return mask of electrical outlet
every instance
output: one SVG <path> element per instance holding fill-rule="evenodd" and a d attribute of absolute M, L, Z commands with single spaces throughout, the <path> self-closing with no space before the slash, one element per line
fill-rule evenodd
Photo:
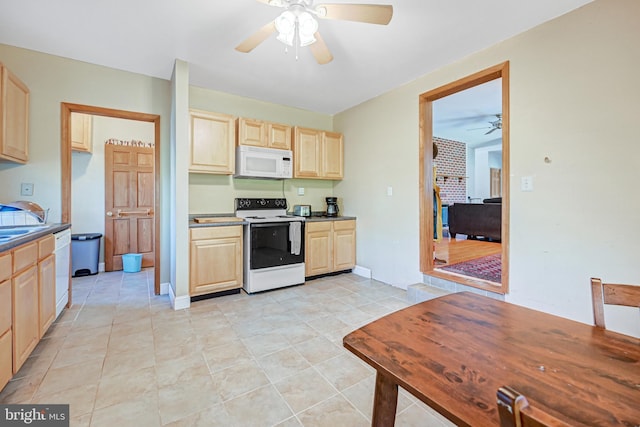
<path fill-rule="evenodd" d="M 387 189 L 387 196 L 392 196 L 393 194 L 393 190 L 392 186 L 388 186 Z"/>
<path fill-rule="evenodd" d="M 529 192 L 533 191 L 533 177 L 531 176 L 525 176 L 521 177 L 521 191 L 525 192 Z"/>
<path fill-rule="evenodd" d="M 298 194 L 299 196 L 303 196 L 305 194 L 305 190 L 304 187 L 299 187 L 298 190 Z"/>
<path fill-rule="evenodd" d="M 34 187 L 33 183 L 21 183 L 21 195 L 24 196 L 33 196 Z"/>

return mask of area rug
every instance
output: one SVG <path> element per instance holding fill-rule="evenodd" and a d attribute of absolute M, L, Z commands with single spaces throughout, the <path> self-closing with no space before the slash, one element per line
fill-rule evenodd
<path fill-rule="evenodd" d="M 501 283 L 501 254 L 495 254 L 464 262 L 438 267 L 436 268 L 467 276 L 486 280 L 497 283 Z"/>

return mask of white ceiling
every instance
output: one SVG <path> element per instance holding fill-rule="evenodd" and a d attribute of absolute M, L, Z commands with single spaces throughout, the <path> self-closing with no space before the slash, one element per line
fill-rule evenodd
<path fill-rule="evenodd" d="M 496 79 L 437 100 L 433 104 L 432 108 L 433 118 L 433 136 L 466 143 L 470 147 L 476 147 L 482 145 L 501 144 L 501 130 L 495 130 L 487 134 L 493 128 L 490 122 L 498 120 L 496 115 L 502 113 L 501 79 Z"/>
<path fill-rule="evenodd" d="M 171 78 L 174 60 L 178 58 L 190 63 L 190 84 L 261 100 L 327 114 L 335 114 L 443 66 L 585 4 L 592 0 L 542 0 L 530 1 L 494 0 L 363 0 L 367 3 L 393 4 L 395 14 L 388 26 L 342 21 L 320 20 L 320 31 L 335 59 L 327 65 L 317 65 L 307 48 L 301 48 L 297 62 L 293 53 L 285 54 L 283 45 L 272 36 L 249 54 L 238 53 L 233 48 L 260 27 L 274 19 L 282 10 L 254 0 L 118 0 L 100 1 L 78 0 L 0 0 L 0 43 L 16 46 L 165 79 Z M 328 0 L 334 3 L 358 3 L 358 0 Z"/>

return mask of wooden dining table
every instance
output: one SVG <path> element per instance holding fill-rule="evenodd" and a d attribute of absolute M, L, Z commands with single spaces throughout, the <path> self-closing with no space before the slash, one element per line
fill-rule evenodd
<path fill-rule="evenodd" d="M 500 386 L 510 386 L 527 397 L 530 404 L 574 426 L 640 426 L 640 339 L 469 292 L 460 292 L 429 300 L 392 313 L 349 333 L 343 340 L 343 346 L 377 370 L 372 426 L 394 426 L 399 385 L 458 426 L 500 426 L 495 394 Z"/>

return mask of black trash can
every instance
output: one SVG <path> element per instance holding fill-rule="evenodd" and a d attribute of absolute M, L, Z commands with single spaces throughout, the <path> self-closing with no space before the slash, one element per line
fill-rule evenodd
<path fill-rule="evenodd" d="M 72 234 L 71 238 L 72 262 L 72 277 L 79 277 L 83 276 L 94 275 L 98 273 L 98 268 L 100 248 L 100 243 L 101 233 L 85 233 L 83 234 Z"/>

